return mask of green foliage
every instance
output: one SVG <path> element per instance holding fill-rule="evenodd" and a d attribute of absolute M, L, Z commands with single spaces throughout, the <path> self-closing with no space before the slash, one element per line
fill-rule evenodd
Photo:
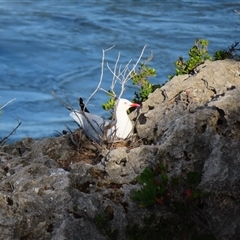
<path fill-rule="evenodd" d="M 220 50 L 215 52 L 214 57 L 213 55 L 214 60 L 219 60 L 230 59 L 235 58 L 233 57 L 237 54 L 235 53 L 240 50 L 240 49 L 236 47 L 238 46 L 240 42 L 235 42 L 235 43 L 231 45 L 228 49 L 229 50 Z M 239 57 L 239 55 L 236 56 Z"/>
<path fill-rule="evenodd" d="M 161 164 L 153 171 L 150 167 L 146 167 L 142 173 L 136 178 L 137 182 L 142 185 L 141 189 L 133 192 L 132 199 L 140 202 L 140 207 L 145 207 L 156 204 L 156 202 L 162 204 L 165 202 L 161 201 L 165 199 L 163 198 L 168 198 L 168 193 L 172 191 L 171 187 L 177 186 L 184 185 L 184 190 L 182 193 L 188 200 L 190 199 L 201 198 L 203 195 L 200 190 L 196 188 L 200 181 L 200 177 L 199 173 L 195 172 L 188 172 L 186 178 L 181 179 L 177 178 L 172 178 L 170 184 L 167 174 L 167 167 Z M 171 202 L 174 202 L 174 196 Z"/>
<path fill-rule="evenodd" d="M 175 76 L 176 75 L 190 74 L 194 73 L 194 69 L 201 64 L 205 62 L 205 60 L 212 60 L 212 58 L 208 53 L 208 47 L 209 41 L 204 39 L 196 39 L 194 46 L 188 51 L 189 59 L 186 61 L 184 61 L 182 57 L 178 57 L 180 58 L 175 62 L 176 70 Z M 168 77 L 171 79 L 173 76 Z"/>
<path fill-rule="evenodd" d="M 238 47 L 237 49 L 237 47 L 240 42 L 236 42 L 229 47 L 228 50 L 220 50 L 215 52 L 213 56 L 211 56 L 208 52 L 208 47 L 209 41 L 204 39 L 196 39 L 194 46 L 188 51 L 189 58 L 186 62 L 183 58 L 184 57 L 179 57 L 177 61 L 175 62 L 176 70 L 175 75 L 192 74 L 193 74 L 196 67 L 205 62 L 205 60 L 218 60 L 231 59 L 235 57 L 239 58 L 240 56 L 235 53 L 240 50 Z M 174 75 L 173 76 L 169 76 L 169 79 L 172 79 Z"/>
<path fill-rule="evenodd" d="M 206 61 L 204 60 L 220 60 L 237 57 L 240 58 L 240 56 L 235 53 L 240 50 L 237 47 L 240 42 L 236 42 L 229 47 L 228 50 L 220 50 L 214 53 L 213 57 L 208 53 L 208 49 L 209 41 L 205 39 L 196 39 L 193 47 L 188 51 L 189 59 L 184 61 L 183 57 L 179 57 L 175 64 L 176 67 L 175 74 L 169 77 L 170 80 L 176 75 L 191 74 L 195 73 L 195 68 Z M 152 59 L 150 56 L 145 62 L 141 64 L 138 70 L 133 72 L 131 77 L 133 85 L 137 85 L 140 89 L 134 93 L 134 98 L 132 102 L 141 103 L 147 100 L 150 93 L 154 92 L 156 89 L 162 86 L 159 84 L 154 84 L 150 83 L 149 78 L 156 76 L 156 68 L 150 68 L 146 63 Z M 115 103 L 115 96 L 112 91 L 108 91 L 109 99 L 107 102 L 102 104 L 103 109 L 111 112 L 112 116 Z"/>
<path fill-rule="evenodd" d="M 188 174 L 187 172 L 186 183 L 188 187 L 192 187 L 192 188 L 196 187 L 198 183 L 199 183 L 201 179 L 199 173 L 195 172 L 189 172 Z"/>
<path fill-rule="evenodd" d="M 168 178 L 166 172 L 167 168 L 162 165 L 158 165 L 160 166 L 154 171 L 147 167 L 145 169 L 136 179 L 142 186 L 143 187 L 139 190 L 135 191 L 132 196 L 132 199 L 140 202 L 140 207 L 146 207 L 155 204 L 156 201 L 159 201 L 160 198 L 165 195 L 166 191 L 166 187 L 168 182 Z"/>
<path fill-rule="evenodd" d="M 160 165 L 153 169 L 146 167 L 145 169 L 137 178 L 137 182 L 142 185 L 141 189 L 133 192 L 132 198 L 137 201 L 140 201 L 140 207 L 147 207 L 151 205 L 155 205 L 154 209 L 156 214 L 158 213 L 158 207 L 164 207 L 164 212 L 168 214 L 163 216 L 162 214 L 158 215 L 152 214 L 149 216 L 145 216 L 143 224 L 134 224 L 127 227 L 127 235 L 129 240 L 146 240 L 150 239 L 154 240 L 169 239 L 204 239 L 215 240 L 214 236 L 209 229 L 211 228 L 205 224 L 206 222 L 205 215 L 202 214 L 202 207 L 204 203 L 204 198 L 208 195 L 201 192 L 197 187 L 201 179 L 200 174 L 196 172 L 190 172 L 186 174 L 186 177 L 174 177 L 169 179 L 167 175 L 167 166 Z"/>
<path fill-rule="evenodd" d="M 151 84 L 148 79 L 150 77 L 155 77 L 156 75 L 156 69 L 152 68 L 151 68 L 144 63 L 142 64 L 141 64 L 139 69 L 138 72 L 134 72 L 132 75 L 132 81 L 133 85 L 138 85 L 140 86 L 140 90 L 138 91 L 139 92 L 135 91 L 135 97 L 133 101 L 139 103 L 141 103 L 147 100 L 148 99 L 148 95 L 153 92 L 158 88 L 161 87 L 160 84 Z"/>
<path fill-rule="evenodd" d="M 133 72 L 131 77 L 133 86 L 134 85 L 138 85 L 139 87 L 139 91 L 135 91 L 134 95 L 135 95 L 133 102 L 140 103 L 141 103 L 146 100 L 147 100 L 149 94 L 155 91 L 156 89 L 161 87 L 161 85 L 159 84 L 151 84 L 148 79 L 151 77 L 155 77 L 156 75 L 156 70 L 146 65 L 146 63 L 142 63 L 139 68 L 137 72 Z M 115 103 L 115 98 L 114 94 L 110 91 L 108 91 L 109 99 L 107 102 L 102 104 L 103 109 L 109 111 L 113 112 L 114 107 Z"/>
<path fill-rule="evenodd" d="M 140 207 L 145 207 L 151 205 L 153 205 L 157 196 L 157 188 L 154 182 L 154 175 L 152 171 L 151 171 L 149 167 L 148 167 L 137 177 L 137 181 L 141 184 L 142 184 L 142 188 L 139 190 L 134 192 L 132 199 L 136 201 L 140 201 L 141 202 Z"/>
<path fill-rule="evenodd" d="M 223 50 L 218 50 L 220 51 L 216 51 L 214 55 L 214 60 L 222 60 L 231 58 L 232 55 L 227 51 Z"/>
<path fill-rule="evenodd" d="M 114 94 L 110 91 L 108 91 L 109 98 L 108 102 L 102 104 L 103 109 L 107 111 L 110 111 L 114 109 L 115 102 L 115 98 Z"/>

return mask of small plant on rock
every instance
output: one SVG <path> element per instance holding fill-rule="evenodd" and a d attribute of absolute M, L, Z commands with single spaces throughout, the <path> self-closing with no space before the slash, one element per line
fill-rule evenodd
<path fill-rule="evenodd" d="M 161 87 L 161 85 L 159 84 L 151 84 L 148 79 L 150 78 L 148 77 L 152 77 L 156 76 L 156 69 L 154 68 L 150 68 L 146 63 L 142 63 L 144 64 L 141 64 L 138 71 L 133 73 L 132 77 L 132 81 L 133 85 L 138 85 L 140 86 L 140 90 L 139 91 L 135 91 L 135 95 L 134 102 L 141 103 L 147 100 L 150 93 L 154 92 L 156 89 Z"/>
<path fill-rule="evenodd" d="M 133 192 L 132 199 L 136 201 L 140 202 L 140 207 L 145 207 L 154 206 L 154 215 L 145 216 L 143 223 L 139 224 L 136 223 L 128 226 L 127 233 L 129 237 L 128 239 L 138 239 L 142 240 L 153 239 L 210 239 L 215 239 L 213 234 L 211 232 L 210 227 L 206 223 L 206 217 L 203 213 L 202 210 L 204 203 L 204 198 L 208 196 L 208 194 L 202 193 L 197 187 L 201 179 L 200 174 L 196 172 L 190 172 L 186 174 L 186 177 L 174 177 L 169 179 L 167 175 L 167 166 L 160 165 L 153 169 L 148 167 L 137 177 L 137 181 L 142 185 L 141 189 Z"/>
<path fill-rule="evenodd" d="M 139 207 L 146 207 L 152 205 L 153 205 L 157 202 L 160 203 L 163 201 L 163 197 L 166 193 L 166 188 L 168 181 L 167 172 L 166 174 L 167 168 L 167 167 L 161 164 L 154 171 L 148 167 L 145 168 L 145 169 L 137 178 L 138 183 L 142 185 L 141 189 L 134 192 L 132 198 L 133 200 L 141 202 L 140 203 Z"/>
<path fill-rule="evenodd" d="M 212 58 L 208 53 L 208 47 L 209 41 L 204 39 L 196 39 L 194 46 L 188 51 L 189 59 L 186 61 L 184 61 L 183 57 L 179 57 L 179 58 L 175 63 L 176 68 L 176 72 L 175 75 L 192 74 L 194 73 L 194 69 L 201 64 L 205 62 L 205 60 L 212 60 Z M 173 76 L 168 77 L 171 79 Z"/>
<path fill-rule="evenodd" d="M 240 48 L 237 48 L 237 46 L 238 46 L 240 42 L 237 42 L 233 43 L 229 48 L 228 46 L 228 50 L 222 50 L 216 51 L 213 57 L 214 57 L 214 60 L 222 60 L 227 59 L 240 58 L 240 56 L 237 54 L 236 54 L 239 50 L 240 52 Z"/>

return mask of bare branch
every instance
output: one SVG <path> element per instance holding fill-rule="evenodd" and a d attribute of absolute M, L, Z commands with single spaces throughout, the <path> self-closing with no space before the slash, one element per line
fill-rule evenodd
<path fill-rule="evenodd" d="M 236 10 L 234 10 L 239 16 L 240 14 L 240 12 Z"/>
<path fill-rule="evenodd" d="M 118 99 L 120 99 L 124 91 L 124 87 L 128 80 L 131 79 L 132 74 L 135 70 L 135 69 L 139 63 L 142 57 L 146 47 L 146 44 L 143 48 L 141 53 L 138 59 L 131 70 L 128 72 L 127 77 L 126 75 L 121 83 L 121 91 L 119 95 Z M 127 66 L 125 68 L 129 66 L 127 64 Z"/>
<path fill-rule="evenodd" d="M 141 53 L 139 57 L 136 62 L 130 70 L 129 66 L 132 61 L 132 60 L 129 61 L 124 68 L 124 69 L 121 68 L 121 64 L 118 68 L 118 65 L 120 58 L 120 52 L 114 66 L 114 69 L 111 69 L 111 68 L 107 62 L 107 67 L 112 74 L 113 76 L 112 85 L 111 83 L 110 91 L 113 95 L 113 96 L 115 99 L 117 95 L 114 90 L 114 89 L 118 81 L 121 85 L 121 89 L 118 99 L 120 99 L 125 89 L 125 85 L 132 77 L 132 73 L 134 72 L 142 57 L 146 47 L 146 44 L 143 48 Z M 98 88 L 101 90 L 107 93 L 109 93 L 110 92 L 102 88 Z M 153 55 L 151 52 L 151 56 L 146 60 L 148 61 L 152 59 Z"/>
<path fill-rule="evenodd" d="M 117 68 L 119 60 L 120 60 L 120 55 L 121 55 L 119 51 L 118 57 L 115 63 L 114 67 L 114 71 L 113 72 L 109 65 L 107 61 L 107 66 L 110 71 L 113 75 L 112 83 L 110 89 L 111 93 L 112 93 L 114 98 L 116 98 L 117 95 L 116 94 L 114 91 L 115 86 L 118 80 L 120 81 L 120 79 L 116 73 Z M 121 68 L 121 65 L 120 66 Z"/>
<path fill-rule="evenodd" d="M 75 110 L 74 109 L 71 105 L 67 96 L 66 95 L 65 91 L 64 90 L 64 95 L 67 102 L 66 104 L 53 90 L 52 93 L 53 95 L 60 103 L 61 104 L 67 109 L 71 111 Z"/>
<path fill-rule="evenodd" d="M 13 101 L 17 99 L 15 98 L 13 99 L 12 99 L 5 104 L 1 107 L 0 106 L 0 110 L 1 110 Z"/>
<path fill-rule="evenodd" d="M 4 145 L 10 136 L 14 134 L 19 126 L 20 126 L 22 122 L 19 122 L 18 120 L 18 124 L 7 136 L 0 140 L 0 145 Z"/>
<path fill-rule="evenodd" d="M 146 64 L 153 59 L 154 56 L 152 50 L 151 53 L 149 57 L 145 60 L 144 64 Z"/>
<path fill-rule="evenodd" d="M 115 97 L 114 93 L 112 94 L 108 91 L 102 88 L 99 88 L 99 90 L 101 90 L 107 94 L 112 95 L 114 97 Z"/>
<path fill-rule="evenodd" d="M 104 66 L 105 56 L 105 52 L 109 51 L 110 50 L 115 47 L 114 44 L 113 46 L 105 50 L 103 49 L 102 51 L 103 53 L 101 67 L 101 73 L 99 82 L 96 88 L 87 100 L 85 105 L 86 107 L 89 101 L 93 96 L 99 89 L 103 80 Z"/>
<path fill-rule="evenodd" d="M 121 90 L 119 96 L 118 94 L 118 99 L 120 99 L 125 89 L 125 84 L 132 78 L 132 74 L 135 70 L 141 59 L 144 53 L 146 46 L 146 44 L 143 48 L 141 53 L 135 64 L 134 64 L 132 68 L 129 67 L 132 61 L 131 59 L 122 70 L 122 68 L 121 64 L 118 68 L 118 64 L 120 59 L 120 52 L 114 66 L 114 69 L 111 69 L 111 68 L 107 62 L 107 66 L 110 72 L 112 73 L 113 77 L 112 83 L 110 89 L 111 93 L 113 93 L 113 95 L 116 99 L 117 94 L 115 93 L 114 89 L 118 81 L 121 85 Z M 151 55 L 147 60 L 148 61 L 153 57 L 152 52 Z M 105 91 L 103 92 L 109 93 L 109 92 L 101 88 L 99 89 L 103 91 Z"/>
<path fill-rule="evenodd" d="M 102 51 L 103 55 L 102 54 L 101 71 L 100 78 L 98 84 L 96 88 L 89 97 L 86 102 L 84 108 L 79 111 L 73 109 L 70 104 L 65 103 L 53 92 L 52 92 L 54 96 L 58 99 L 61 104 L 74 113 L 76 118 L 78 118 L 80 127 L 84 127 L 82 123 L 83 120 L 87 122 L 88 125 L 91 129 L 90 135 L 92 134 L 96 136 L 96 140 L 100 139 L 100 143 L 106 140 L 111 142 L 115 140 L 117 130 L 116 125 L 116 117 L 115 119 L 116 114 L 114 112 L 114 117 L 112 121 L 108 122 L 109 121 L 104 121 L 99 123 L 93 119 L 91 119 L 91 115 L 85 114 L 85 108 L 90 100 L 93 96 L 98 90 L 102 90 L 108 94 L 112 94 L 115 99 L 117 95 L 114 90 L 117 83 L 121 84 L 121 90 L 119 96 L 118 94 L 118 100 L 120 99 L 125 89 L 125 84 L 132 78 L 133 74 L 141 59 L 144 53 L 146 46 L 146 44 L 142 50 L 140 55 L 135 64 L 131 68 L 130 65 L 133 60 L 128 61 L 128 62 L 124 68 L 119 64 L 121 54 L 119 53 L 115 63 L 113 69 L 107 64 L 109 71 L 113 74 L 112 81 L 110 88 L 110 92 L 100 87 L 103 81 L 105 59 L 105 55 L 107 51 L 111 50 L 114 46 L 111 47 Z M 118 104 L 119 100 L 115 103 Z M 115 107 L 116 110 L 116 104 Z"/>

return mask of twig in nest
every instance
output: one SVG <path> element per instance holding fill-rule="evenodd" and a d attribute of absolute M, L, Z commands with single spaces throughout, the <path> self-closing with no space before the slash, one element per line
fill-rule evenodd
<path fill-rule="evenodd" d="M 71 111 L 74 110 L 69 101 L 64 91 L 64 95 L 67 101 L 67 103 L 65 103 L 53 90 L 52 93 L 54 96 L 60 103 L 61 104 L 67 109 Z"/>

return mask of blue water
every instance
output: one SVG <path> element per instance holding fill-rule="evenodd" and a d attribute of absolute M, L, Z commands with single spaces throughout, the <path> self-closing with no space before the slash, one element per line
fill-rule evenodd
<path fill-rule="evenodd" d="M 111 51 L 106 52 L 105 61 L 113 66 L 120 51 L 121 55 L 120 65 L 125 66 L 131 58 L 133 63 L 138 58 L 144 45 L 147 45 L 144 56 L 143 61 L 153 52 L 155 58 L 148 64 L 157 69 L 157 77 L 150 80 L 155 83 L 162 83 L 168 80 L 167 76 L 174 73 L 174 61 L 180 56 L 186 57 L 196 38 L 204 38 L 210 41 L 209 49 L 210 53 L 220 49 L 225 49 L 235 41 L 239 41 L 240 16 L 233 11 L 240 10 L 240 4 L 229 0 L 215 1 L 204 1 L 200 0 L 190 1 L 181 0 L 173 1 L 139 1 L 134 0 L 114 1 L 50 1 L 44 0 L 27 2 L 7 1 L 0 3 L 0 106 L 13 98 L 17 99 L 4 108 L 0 117 L 0 137 L 6 136 L 17 124 L 17 119 L 23 123 L 12 137 L 12 141 L 25 137 L 39 138 L 54 135 L 57 131 L 61 132 L 67 125 L 73 128 L 77 127 L 70 118 L 68 112 L 51 93 L 53 89 L 64 101 L 69 101 L 73 107 L 77 107 L 77 97 L 82 97 L 86 100 L 96 87 L 100 78 L 101 70 L 102 50 L 116 45 Z M 108 99 L 103 91 L 98 91 L 90 101 L 88 107 L 91 112 L 107 117 L 107 113 L 102 110 L 101 103 Z M 112 80 L 112 76 L 105 65 L 102 88 L 108 90 Z M 135 89 L 129 83 L 123 96 L 132 100 Z"/>

